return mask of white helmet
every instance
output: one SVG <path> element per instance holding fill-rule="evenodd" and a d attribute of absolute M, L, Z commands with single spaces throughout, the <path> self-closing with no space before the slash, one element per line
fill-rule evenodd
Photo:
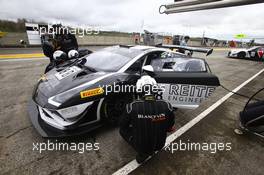
<path fill-rule="evenodd" d="M 136 86 L 136 91 L 143 94 L 144 95 L 152 95 L 153 93 L 152 89 L 150 89 L 154 86 L 157 86 L 157 83 L 155 79 L 148 75 L 145 75 L 143 76 L 137 81 Z M 143 88 L 146 87 L 148 88 Z"/>
<path fill-rule="evenodd" d="M 64 59 L 67 57 L 66 53 L 62 52 L 64 51 L 58 50 L 53 53 L 53 57 L 55 60 Z"/>
<path fill-rule="evenodd" d="M 70 50 L 68 53 L 68 58 L 70 59 L 74 58 L 78 58 L 79 54 L 77 50 Z"/>

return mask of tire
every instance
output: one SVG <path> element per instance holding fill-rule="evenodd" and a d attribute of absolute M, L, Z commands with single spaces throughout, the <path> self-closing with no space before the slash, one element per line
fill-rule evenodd
<path fill-rule="evenodd" d="M 127 95 L 121 94 L 117 94 L 119 95 L 113 95 L 105 98 L 102 104 L 101 109 L 101 115 L 103 120 L 104 120 L 111 125 L 116 126 L 118 126 L 120 118 L 125 110 L 126 110 L 126 104 L 131 103 L 133 100 L 133 95 L 125 94 Z"/>
<path fill-rule="evenodd" d="M 243 59 L 246 57 L 246 53 L 244 52 L 239 52 L 237 56 L 238 58 Z"/>
<path fill-rule="evenodd" d="M 252 58 L 257 61 L 261 61 L 263 58 L 264 57 L 259 57 L 258 52 L 256 52 L 255 57 Z"/>

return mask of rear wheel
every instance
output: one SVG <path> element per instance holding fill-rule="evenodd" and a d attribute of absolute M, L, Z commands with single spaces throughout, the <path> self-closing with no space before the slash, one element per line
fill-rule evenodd
<path fill-rule="evenodd" d="M 101 110 L 101 114 L 104 120 L 112 125 L 113 125 L 117 126 L 119 122 L 121 116 L 124 112 L 126 109 L 126 104 L 131 103 L 133 100 L 133 95 L 131 94 L 122 94 L 120 95 L 116 95 L 110 96 L 106 98 L 105 99 L 102 104 Z"/>
<path fill-rule="evenodd" d="M 245 52 L 241 52 L 239 53 L 238 54 L 238 58 L 244 59 L 246 57 L 246 53 Z"/>

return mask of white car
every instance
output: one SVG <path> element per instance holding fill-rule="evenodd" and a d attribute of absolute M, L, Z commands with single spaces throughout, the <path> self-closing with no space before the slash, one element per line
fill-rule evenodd
<path fill-rule="evenodd" d="M 244 59 L 244 58 L 259 59 L 257 60 L 264 58 L 263 56 L 264 52 L 264 47 L 260 46 L 255 46 L 253 47 L 252 47 L 248 49 L 234 49 L 228 52 L 228 57 Z"/>

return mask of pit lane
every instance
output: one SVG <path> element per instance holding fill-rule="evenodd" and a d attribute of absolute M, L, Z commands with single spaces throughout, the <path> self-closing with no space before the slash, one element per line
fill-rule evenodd
<path fill-rule="evenodd" d="M 101 128 L 84 136 L 68 139 L 62 139 L 66 142 L 100 142 L 100 147 L 99 151 L 86 152 L 81 154 L 76 151 L 47 151 L 40 153 L 32 150 L 32 143 L 48 141 L 39 136 L 30 123 L 27 111 L 27 102 L 31 95 L 34 84 L 39 78 L 48 63 L 48 59 L 33 59 L 35 58 L 21 61 L 12 60 L 0 60 L 0 95 L 1 99 L 0 104 L 0 174 L 106 174 L 110 174 L 122 167 L 135 158 L 136 152 L 128 145 L 127 145 L 119 135 L 118 128 L 108 127 Z M 243 160 L 248 163 L 247 167 L 256 167 L 259 162 L 263 162 L 263 158 L 257 155 L 263 154 L 263 147 L 256 138 L 248 137 L 237 138 L 238 136 L 232 134 L 232 129 L 236 127 L 236 122 L 237 112 L 242 109 L 246 99 L 237 96 L 233 96 L 229 100 L 220 106 L 196 126 L 181 137 L 201 141 L 206 138 L 219 139 L 223 138 L 230 139 L 233 144 L 237 146 L 242 142 L 244 151 L 247 151 L 254 155 L 250 160 Z M 174 173 L 178 174 L 195 173 L 214 173 L 213 168 L 217 166 L 216 157 L 224 162 L 223 166 L 218 166 L 217 174 L 225 174 L 235 169 L 241 168 L 244 164 L 239 162 L 241 158 L 245 158 L 245 154 L 237 154 L 242 151 L 235 148 L 231 162 L 226 161 L 231 157 L 228 153 L 224 154 L 218 153 L 214 155 L 199 152 L 193 153 L 183 152 L 171 155 L 167 153 L 162 152 L 156 156 L 144 165 L 132 173 L 139 174 L 147 173 L 148 169 L 153 174 L 163 174 Z M 216 50 L 212 55 L 206 58 L 212 70 L 220 79 L 221 83 L 231 89 L 235 88 L 258 72 L 264 68 L 264 64 L 252 61 L 226 58 L 227 50 Z M 195 110 L 179 110 L 175 113 L 176 121 L 177 130 L 221 98 L 228 93 L 221 88 L 218 88 L 216 93 Z M 263 73 L 240 91 L 249 95 L 263 86 Z M 11 52 L 6 50 L 1 49 L 0 54 L 15 53 L 32 53 L 32 49 L 13 49 Z M 263 166 L 258 166 L 258 172 L 263 172 Z M 87 49 L 96 50 L 99 47 L 90 47 Z M 34 53 L 41 51 L 34 47 Z M 201 163 L 194 163 L 200 159 Z M 163 165 L 169 160 L 170 163 Z M 204 55 L 198 55 L 204 58 Z"/>

